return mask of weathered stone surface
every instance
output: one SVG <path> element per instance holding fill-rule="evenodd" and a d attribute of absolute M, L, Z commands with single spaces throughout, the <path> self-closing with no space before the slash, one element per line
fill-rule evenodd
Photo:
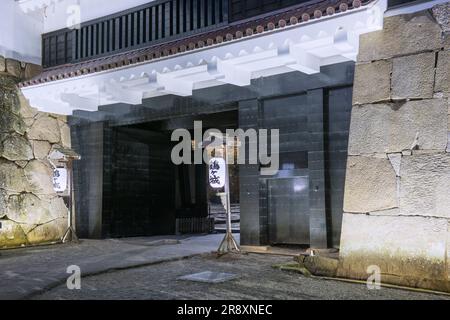
<path fill-rule="evenodd" d="M 4 57 L 0 55 L 0 72 L 4 72 L 6 69 L 6 64 L 5 59 Z"/>
<path fill-rule="evenodd" d="M 353 104 L 362 104 L 390 100 L 390 94 L 391 82 L 392 62 L 389 60 L 381 60 L 375 62 L 358 64 L 355 70 L 355 74 L 353 94 Z"/>
<path fill-rule="evenodd" d="M 413 53 L 422 52 L 425 50 L 438 50 L 441 46 L 441 29 L 427 10 L 409 15 L 400 15 L 385 18 L 383 30 L 361 35 L 360 40 L 360 49 L 358 61 L 371 61 L 394 57 Z"/>
<path fill-rule="evenodd" d="M 13 113 L 15 115 L 20 117 L 20 110 L 18 97 L 15 90 L 7 91 L 5 89 L 5 93 L 4 91 L 1 100 L 2 98 L 2 105 L 3 109 L 7 112 Z"/>
<path fill-rule="evenodd" d="M 0 76 L 0 83 L 2 90 L 3 93 L 11 93 L 16 91 L 17 90 L 16 85 L 17 80 L 13 77 L 9 75 L 5 74 L 1 75 Z M 2 99 L 4 95 L 0 95 L 0 99 Z"/>
<path fill-rule="evenodd" d="M 24 71 L 24 80 L 28 80 L 42 73 L 42 69 L 43 70 L 41 66 L 35 64 L 27 63 L 27 64 Z"/>
<path fill-rule="evenodd" d="M 445 33 L 444 33 L 442 41 L 443 42 L 443 46 L 445 50 L 450 50 L 450 31 Z"/>
<path fill-rule="evenodd" d="M 7 213 L 8 195 L 6 191 L 1 189 L 0 190 L 0 219 L 4 217 Z"/>
<path fill-rule="evenodd" d="M 20 109 L 18 104 L 19 100 L 17 95 L 17 91 L 15 82 L 12 77 L 8 76 L 0 76 L 0 86 L 1 90 L 0 99 L 0 133 L 7 133 L 16 132 L 20 134 L 24 134 L 26 128 L 24 123 L 20 117 Z"/>
<path fill-rule="evenodd" d="M 18 79 L 4 73 L 0 77 L 0 217 L 2 224 L 0 231 L 0 247 L 14 247 L 31 244 L 46 243 L 59 240 L 64 233 L 67 226 L 67 209 L 62 198 L 56 196 L 53 189 L 52 180 L 52 171 L 45 159 L 51 149 L 53 143 L 60 143 L 61 134 L 66 144 L 68 140 L 65 117 L 53 117 L 47 114 L 41 113 L 31 107 L 16 86 Z M 21 67 L 13 62 L 10 66 Z M 19 70 L 14 70 L 10 73 L 17 73 Z M 43 161 L 34 160 L 35 157 Z M 28 66 L 28 72 L 32 71 Z"/>
<path fill-rule="evenodd" d="M 438 154 L 425 154 L 409 156 L 402 159 L 400 193 L 400 214 L 415 216 L 427 216 L 444 217 L 450 219 L 450 154 L 446 153 Z"/>
<path fill-rule="evenodd" d="M 35 118 L 23 118 L 24 123 L 26 127 L 27 128 L 31 128 L 35 121 Z"/>
<path fill-rule="evenodd" d="M 26 180 L 23 169 L 18 166 L 12 162 L 8 161 L 4 159 L 0 159 L 0 188 L 5 190 L 11 193 L 19 193 L 24 191 L 28 186 L 27 180 Z"/>
<path fill-rule="evenodd" d="M 45 159 L 48 155 L 51 149 L 51 145 L 49 142 L 45 141 L 36 140 L 32 140 L 31 142 L 32 144 L 34 156 L 37 159 Z"/>
<path fill-rule="evenodd" d="M 23 230 L 20 225 L 12 221 L 6 220 L 2 220 L 2 228 L 0 231 L 0 247 L 6 248 L 9 247 L 18 247 L 27 244 L 27 239 L 25 234 Z"/>
<path fill-rule="evenodd" d="M 67 115 L 63 115 L 53 114 L 51 115 L 56 118 L 59 121 L 63 123 L 67 123 L 68 122 L 68 118 Z"/>
<path fill-rule="evenodd" d="M 26 190 L 37 195 L 47 195 L 54 194 L 52 179 L 52 171 L 49 166 L 38 160 L 33 160 L 28 163 L 24 170 L 25 175 L 29 181 L 30 187 Z"/>
<path fill-rule="evenodd" d="M 337 272 L 338 266 L 338 260 L 322 256 L 303 256 L 299 262 L 312 274 L 318 276 L 335 277 Z"/>
<path fill-rule="evenodd" d="M 19 61 L 12 59 L 6 59 L 6 71 L 11 75 L 17 78 L 21 79 L 23 75 L 21 64 Z"/>
<path fill-rule="evenodd" d="M 61 240 L 67 228 L 67 219 L 63 218 L 59 218 L 54 220 L 50 223 L 40 225 L 30 231 L 27 235 L 27 240 L 31 243 L 48 243 Z"/>
<path fill-rule="evenodd" d="M 448 132 L 448 141 L 446 151 L 448 153 L 450 153 L 450 132 Z M 450 123 L 450 119 L 449 117 L 449 121 Z M 450 125 L 449 123 L 449 127 L 450 129 Z"/>
<path fill-rule="evenodd" d="M 393 59 L 392 88 L 392 98 L 395 99 L 418 98 L 427 99 L 433 97 L 433 91 L 435 67 L 435 53 L 431 52 L 397 58 Z M 378 91 L 379 87 L 377 86 L 377 90 L 373 91 Z"/>
<path fill-rule="evenodd" d="M 33 108 L 30 106 L 28 101 L 21 92 L 20 90 L 18 93 L 18 94 L 20 106 L 20 115 L 25 118 L 34 118 L 38 113 L 37 109 Z"/>
<path fill-rule="evenodd" d="M 70 148 L 71 147 L 71 143 L 70 128 L 65 122 L 58 121 L 60 130 L 61 141 L 61 145 L 66 148 Z"/>
<path fill-rule="evenodd" d="M 410 149 L 417 142 L 418 148 L 423 149 L 445 151 L 447 143 L 447 136 L 448 126 L 447 121 L 448 107 L 448 103 L 447 99 L 429 99 L 431 100 L 412 101 L 403 103 L 389 104 L 372 104 L 359 106 L 355 106 L 352 111 L 352 118 L 350 130 L 349 147 L 349 155 L 380 153 L 395 153 Z"/>
<path fill-rule="evenodd" d="M 438 23 L 441 27 L 444 32 L 450 32 L 450 2 L 445 3 L 436 5 L 432 8 L 432 11 L 433 15 Z"/>
<path fill-rule="evenodd" d="M 67 218 L 68 214 L 68 210 L 64 202 L 63 198 L 59 197 L 54 197 L 50 199 L 50 205 L 49 210 L 50 214 L 53 219 L 63 218 Z"/>
<path fill-rule="evenodd" d="M 438 55 L 438 59 L 436 72 L 435 85 L 434 92 L 442 92 L 448 95 L 449 91 L 449 84 L 450 80 L 449 76 L 450 70 L 450 51 L 441 51 Z"/>
<path fill-rule="evenodd" d="M 33 159 L 33 154 L 31 146 L 27 139 L 22 136 L 16 134 L 12 134 L 7 136 L 2 143 L 2 151 L 0 155 L 1 156 L 11 161 L 27 161 Z"/>
<path fill-rule="evenodd" d="M 402 153 L 391 153 L 393 154 L 388 154 L 388 158 L 397 176 L 400 176 L 401 163 L 402 157 Z"/>
<path fill-rule="evenodd" d="M 21 224 L 34 225 L 44 224 L 49 222 L 53 219 L 50 213 L 50 201 L 42 200 L 36 196 L 30 193 L 21 193 L 23 194 L 15 195 L 11 196 L 9 201 L 8 208 L 8 212 L 7 217 L 11 220 Z"/>
<path fill-rule="evenodd" d="M 25 168 L 28 163 L 29 162 L 24 160 L 22 161 L 18 160 L 20 161 L 15 161 L 14 163 L 18 166 L 22 168 Z"/>
<path fill-rule="evenodd" d="M 378 266 L 381 270 L 381 281 L 409 286 L 417 286 L 450 291 L 450 284 L 447 279 L 446 266 L 446 247 L 448 228 L 448 219 L 419 217 L 377 216 L 344 213 L 338 276 L 356 278 L 366 280 L 369 275 L 366 270 L 370 266 Z"/>
<path fill-rule="evenodd" d="M 1 132 L 5 133 L 9 133 L 16 132 L 20 134 L 24 134 L 26 129 L 25 124 L 18 116 L 10 112 L 5 112 L 4 110 L 0 110 L 0 134 Z"/>
<path fill-rule="evenodd" d="M 51 143 L 58 143 L 60 140 L 60 131 L 57 119 L 55 119 L 46 115 L 41 115 L 33 124 L 29 132 L 28 133 L 28 137 L 33 140 L 43 140 L 48 141 Z"/>
<path fill-rule="evenodd" d="M 12 195 L 9 199 L 7 214 L 7 218 L 18 223 L 28 225 L 32 227 L 52 222 L 53 220 L 61 218 L 67 218 L 68 211 L 62 198 L 58 197 L 48 198 L 40 198 L 30 193 L 24 193 L 17 195 Z"/>
<path fill-rule="evenodd" d="M 352 156 L 348 158 L 346 183 L 345 187 L 344 204 L 344 212 L 358 212 L 365 213 L 393 208 L 398 206 L 397 195 L 397 185 L 395 172 L 388 159 L 384 159 L 369 157 L 358 156 L 356 157 Z"/>

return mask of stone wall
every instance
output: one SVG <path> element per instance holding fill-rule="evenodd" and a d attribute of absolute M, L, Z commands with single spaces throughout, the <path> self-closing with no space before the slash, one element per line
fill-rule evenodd
<path fill-rule="evenodd" d="M 4 58 L 0 56 L 0 226 L 0 248 L 4 248 L 53 242 L 59 240 L 63 235 L 67 227 L 67 209 L 63 200 L 54 193 L 52 182 L 52 168 L 46 157 L 55 145 L 70 147 L 70 131 L 65 117 L 41 113 L 31 107 L 16 86 L 18 81 L 29 78 L 40 71 L 40 67 L 29 64 L 24 64 L 14 60 Z"/>
<path fill-rule="evenodd" d="M 450 2 L 429 10 L 409 15 L 386 17 L 383 30 L 361 36 L 360 51 L 355 73 L 353 105 L 349 146 L 339 269 L 339 276 L 367 279 L 367 268 L 372 265 L 380 266 L 383 282 L 450 291 L 450 234 L 449 230 L 450 208 L 449 87 L 450 41 L 449 32 Z"/>

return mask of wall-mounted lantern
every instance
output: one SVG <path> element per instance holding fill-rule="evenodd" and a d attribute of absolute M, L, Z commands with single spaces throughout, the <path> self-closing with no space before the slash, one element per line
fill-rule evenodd
<path fill-rule="evenodd" d="M 61 240 L 64 243 L 69 240 L 76 241 L 78 240 L 74 227 L 74 214 L 75 210 L 73 180 L 73 161 L 82 159 L 74 150 L 60 147 L 54 147 L 48 157 L 49 162 L 53 165 L 53 187 L 55 192 L 60 196 L 65 198 L 69 209 L 68 220 L 68 227 Z"/>

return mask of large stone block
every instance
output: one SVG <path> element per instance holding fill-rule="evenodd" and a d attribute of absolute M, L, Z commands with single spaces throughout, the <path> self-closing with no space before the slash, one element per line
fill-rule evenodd
<path fill-rule="evenodd" d="M 448 141 L 446 151 L 448 153 L 450 153 L 450 130 L 448 133 Z M 448 125 L 450 129 L 450 115 L 449 117 L 449 123 Z"/>
<path fill-rule="evenodd" d="M 24 134 L 26 130 L 26 126 L 23 120 L 19 117 L 11 112 L 0 110 L 0 133 L 10 133 L 15 132 L 22 135 Z"/>
<path fill-rule="evenodd" d="M 12 221 L 8 220 L 2 220 L 2 227 L 0 230 L 0 247 L 6 248 L 9 247 L 18 247 L 27 244 L 27 239 L 25 234 L 23 230 L 20 225 Z"/>
<path fill-rule="evenodd" d="M 16 132 L 23 135 L 25 132 L 26 127 L 20 116 L 19 97 L 18 99 L 16 85 L 12 77 L 8 76 L 0 76 L 0 87 L 1 91 L 0 98 L 0 133 L 9 133 Z"/>
<path fill-rule="evenodd" d="M 356 156 L 351 156 L 348 158 L 344 200 L 344 212 L 356 212 L 365 213 L 398 207 L 396 174 L 391 164 L 388 159 L 384 159 L 371 157 Z"/>
<path fill-rule="evenodd" d="M 446 153 L 438 154 L 421 154 L 403 157 L 401 166 L 400 201 L 400 214 L 415 216 L 425 216 L 444 217 L 450 219 L 450 154 Z"/>
<path fill-rule="evenodd" d="M 5 72 L 6 68 L 6 64 L 5 59 L 4 57 L 0 55 L 0 72 Z"/>
<path fill-rule="evenodd" d="M 18 91 L 18 95 L 20 106 L 20 115 L 25 118 L 33 118 L 38 114 L 38 110 L 34 108 L 31 107 L 28 101 L 24 96 L 21 91 Z"/>
<path fill-rule="evenodd" d="M 384 19 L 384 26 L 383 30 L 361 35 L 360 40 L 360 49 L 358 61 L 371 61 L 420 52 L 427 50 L 437 50 L 441 48 L 441 34 L 442 30 L 428 11 L 423 11 L 413 14 L 388 17 Z"/>
<path fill-rule="evenodd" d="M 36 196 L 30 193 L 24 193 L 17 195 L 12 195 L 9 200 L 7 217 L 11 220 L 23 224 L 30 225 L 30 229 L 34 226 L 47 223 L 53 219 L 50 213 L 50 201 L 42 200 Z"/>
<path fill-rule="evenodd" d="M 438 23 L 441 27 L 444 32 L 450 32 L 450 2 L 445 3 L 436 5 L 432 8 L 432 13 Z"/>
<path fill-rule="evenodd" d="M 448 111 L 448 103 L 447 99 L 429 99 L 431 100 L 411 101 L 402 103 L 378 104 L 371 104 L 353 107 L 350 130 L 349 147 L 349 155 L 381 153 L 396 153 L 411 149 L 413 145 L 417 144 L 420 149 L 445 151 L 447 143 L 447 137 L 448 125 L 447 121 Z"/>
<path fill-rule="evenodd" d="M 2 142 L 2 146 L 0 156 L 12 161 L 27 161 L 33 159 L 33 152 L 30 144 L 27 139 L 22 136 L 15 134 L 11 134 L 6 137 Z"/>
<path fill-rule="evenodd" d="M 26 177 L 25 177 L 23 169 L 19 167 L 14 163 L 0 158 L 0 188 L 10 193 L 20 193 L 24 191 L 29 187 Z"/>
<path fill-rule="evenodd" d="M 60 129 L 57 120 L 52 117 L 45 115 L 41 114 L 38 118 L 33 124 L 31 128 L 28 133 L 28 137 L 33 140 L 42 140 L 47 141 L 51 143 L 56 143 L 60 142 Z"/>
<path fill-rule="evenodd" d="M 19 79 L 20 79 L 23 77 L 23 73 L 22 69 L 21 64 L 19 61 L 12 59 L 6 59 L 6 72 L 15 77 Z"/>
<path fill-rule="evenodd" d="M 409 286 L 450 291 L 450 285 L 446 270 L 446 247 L 448 232 L 448 220 L 439 218 L 392 216 L 377 216 L 345 213 L 343 219 L 338 276 L 367 280 L 368 276 L 367 270 L 369 266 L 378 266 L 381 271 L 381 281 L 385 283 L 391 283 Z"/>
<path fill-rule="evenodd" d="M 30 185 L 26 190 L 37 195 L 50 195 L 55 193 L 53 188 L 53 184 L 52 179 L 53 173 L 50 167 L 38 160 L 32 160 L 28 164 L 24 169 L 25 175 Z"/>
<path fill-rule="evenodd" d="M 61 144 L 62 146 L 66 148 L 70 148 L 71 147 L 71 143 L 70 128 L 67 124 L 67 123 L 60 121 L 58 121 L 60 130 Z"/>
<path fill-rule="evenodd" d="M 390 60 L 382 60 L 371 63 L 364 63 L 356 65 L 353 94 L 353 104 L 363 104 L 389 100 L 390 98 L 392 64 Z"/>
<path fill-rule="evenodd" d="M 2 189 L 0 189 L 0 219 L 4 217 L 7 213 L 8 197 L 8 195 L 6 191 Z"/>
<path fill-rule="evenodd" d="M 446 50 L 450 50 L 450 31 L 445 33 L 444 33 L 442 41 L 443 43 L 443 48 Z"/>
<path fill-rule="evenodd" d="M 40 198 L 30 193 L 23 193 L 18 195 L 12 195 L 9 199 L 7 214 L 8 219 L 9 219 L 24 225 L 29 230 L 38 225 L 50 223 L 56 219 L 63 218 L 67 218 L 68 211 L 64 203 L 63 199 L 59 197 L 47 198 L 46 197 Z"/>
<path fill-rule="evenodd" d="M 5 93 L 11 93 L 17 91 L 17 87 L 16 85 L 17 79 L 13 79 L 15 78 L 11 76 L 6 74 L 2 74 L 1 76 L 0 74 L 0 87 L 2 88 L 2 92 Z M 0 96 L 0 99 L 3 98 L 1 94 Z"/>
<path fill-rule="evenodd" d="M 53 219 L 64 218 L 66 219 L 68 215 L 68 210 L 62 197 L 54 197 L 50 199 L 50 201 L 49 212 L 52 218 Z"/>
<path fill-rule="evenodd" d="M 4 109 L 4 111 L 9 112 L 15 115 L 20 117 L 20 110 L 19 101 L 16 90 L 11 90 L 13 91 L 7 91 L 3 92 L 2 102 L 2 106 Z"/>
<path fill-rule="evenodd" d="M 41 66 L 35 64 L 27 63 L 25 67 L 24 74 L 24 80 L 28 80 L 42 73 L 43 69 Z"/>
<path fill-rule="evenodd" d="M 450 81 L 449 75 L 450 71 L 450 51 L 442 51 L 438 53 L 438 58 L 436 72 L 435 86 L 434 91 L 437 92 L 444 92 L 448 97 Z"/>
<path fill-rule="evenodd" d="M 27 240 L 31 243 L 47 243 L 59 241 L 63 237 L 65 232 L 67 229 L 67 218 L 59 218 L 47 224 L 40 225 L 30 231 L 27 235 Z"/>
<path fill-rule="evenodd" d="M 433 90 L 435 71 L 435 53 L 431 52 L 397 58 L 393 59 L 392 88 L 392 95 L 393 99 L 398 99 L 417 98 L 428 99 L 433 97 Z"/>
<path fill-rule="evenodd" d="M 34 140 L 32 141 L 31 141 L 33 149 L 34 157 L 41 160 L 46 158 L 48 156 L 51 149 L 51 144 L 48 142 L 46 141 Z"/>
<path fill-rule="evenodd" d="M 319 276 L 331 277 L 335 277 L 337 272 L 338 264 L 338 260 L 318 255 L 320 256 L 300 256 L 299 261 L 304 267 L 314 275 Z"/>

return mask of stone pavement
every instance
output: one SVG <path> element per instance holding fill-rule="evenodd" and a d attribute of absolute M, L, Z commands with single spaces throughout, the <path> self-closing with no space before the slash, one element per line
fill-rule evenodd
<path fill-rule="evenodd" d="M 83 240 L 79 243 L 9 250 L 0 251 L 0 299 L 26 299 L 64 283 L 70 275 L 66 273 L 68 267 L 72 265 L 80 266 L 82 277 L 111 271 L 155 264 L 171 261 L 184 259 L 196 255 L 216 251 L 224 235 L 218 234 L 216 235 L 192 236 L 176 237 L 178 236 L 134 238 L 102 240 Z"/>
<path fill-rule="evenodd" d="M 269 299 L 282 300 L 310 300 L 333 299 L 341 300 L 360 299 L 431 300 L 450 299 L 450 296 L 446 296 L 387 288 L 382 288 L 378 290 L 369 290 L 365 284 L 360 284 L 306 277 L 297 273 L 281 271 L 272 267 L 276 264 L 292 262 L 292 257 L 262 254 L 232 254 L 223 256 L 219 258 L 212 254 L 203 254 L 187 259 L 166 262 L 137 268 L 105 273 L 89 277 L 82 277 L 80 290 L 68 290 L 65 284 L 61 285 L 31 298 L 38 300 L 176 300 L 194 299 L 199 300 L 265 300 Z M 232 274 L 237 277 L 224 283 L 208 283 L 185 281 L 182 277 L 206 271 Z"/>

